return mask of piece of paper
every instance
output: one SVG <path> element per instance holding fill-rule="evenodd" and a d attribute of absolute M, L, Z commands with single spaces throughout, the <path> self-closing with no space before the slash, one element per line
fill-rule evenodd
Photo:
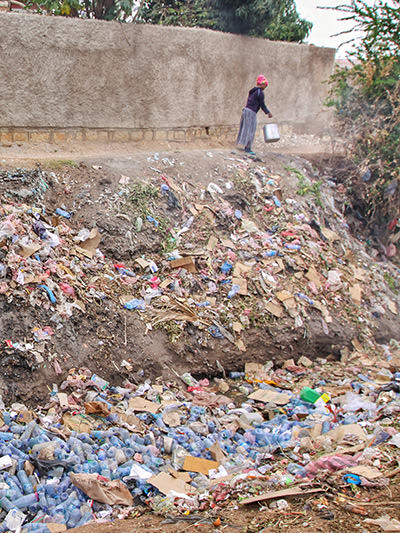
<path fill-rule="evenodd" d="M 208 476 L 209 470 L 213 470 L 218 468 L 220 464 L 219 462 L 191 456 L 186 456 L 183 465 L 183 469 L 187 471 L 201 473 Z"/>
<path fill-rule="evenodd" d="M 374 467 L 367 466 L 363 465 L 359 465 L 348 469 L 349 474 L 350 473 L 355 474 L 363 477 L 369 480 L 373 480 L 383 476 L 382 475 L 381 471 Z"/>
<path fill-rule="evenodd" d="M 96 426 L 92 419 L 84 415 L 72 415 L 67 413 L 63 415 L 62 421 L 64 426 L 69 429 L 78 433 L 90 433 Z"/>
<path fill-rule="evenodd" d="M 244 499 L 239 502 L 242 505 L 244 505 L 272 499 L 283 498 L 293 496 L 299 496 L 311 494 L 313 493 L 324 492 L 324 489 L 318 489 L 304 490 L 304 491 L 300 488 L 296 489 L 294 488 L 292 489 L 286 489 L 264 493 L 257 496 Z"/>
<path fill-rule="evenodd" d="M 215 248 L 218 242 L 218 239 L 214 236 L 210 236 L 206 247 L 208 251 L 213 251 Z"/>
<path fill-rule="evenodd" d="M 194 262 L 193 257 L 189 256 L 178 259 L 174 260 L 173 259 L 170 263 L 171 268 L 184 268 L 189 272 L 196 272 L 196 267 Z"/>
<path fill-rule="evenodd" d="M 191 481 L 191 477 L 189 472 L 179 472 L 177 471 L 173 468 L 172 467 L 168 467 L 168 470 L 169 472 L 174 478 L 179 479 L 185 482 L 186 483 L 190 483 Z"/>
<path fill-rule="evenodd" d="M 52 533 L 59 533 L 66 530 L 67 529 L 65 524 L 55 523 L 47 523 L 45 524 L 50 531 Z"/>
<path fill-rule="evenodd" d="M 313 363 L 310 359 L 305 356 L 301 356 L 297 362 L 297 364 L 308 368 L 313 366 Z"/>
<path fill-rule="evenodd" d="M 162 417 L 165 424 L 170 427 L 176 427 L 181 425 L 181 418 L 180 414 L 176 411 L 166 411 L 168 412 L 164 413 Z"/>
<path fill-rule="evenodd" d="M 84 474 L 70 473 L 70 479 L 72 484 L 81 490 L 90 498 L 99 502 L 108 504 L 109 505 L 124 505 L 131 506 L 133 503 L 133 497 L 128 488 L 121 480 L 112 480 L 112 481 L 97 474 Z"/>
<path fill-rule="evenodd" d="M 361 303 L 361 295 L 362 297 L 361 286 L 358 284 L 355 285 L 351 287 L 350 286 L 349 292 L 351 297 L 353 301 L 356 305 L 360 305 Z"/>
<path fill-rule="evenodd" d="M 139 257 L 135 259 L 135 262 L 139 264 L 140 267 L 144 269 L 148 267 L 150 264 L 150 262 L 140 257 Z"/>
<path fill-rule="evenodd" d="M 68 399 L 68 395 L 65 393 L 57 393 L 57 397 L 60 405 L 62 408 L 68 408 L 69 406 Z"/>
<path fill-rule="evenodd" d="M 148 412 L 154 414 L 159 410 L 160 406 L 160 405 L 153 402 L 147 400 L 141 397 L 137 396 L 137 397 L 130 398 L 128 405 L 130 409 L 133 409 L 134 411 L 143 412 Z"/>
<path fill-rule="evenodd" d="M 159 474 L 150 478 L 147 482 L 155 487 L 161 492 L 166 495 L 167 495 L 172 491 L 179 493 L 188 494 L 192 491 L 191 487 L 181 479 L 177 479 L 165 472 L 160 472 Z"/>
<path fill-rule="evenodd" d="M 259 389 L 251 394 L 248 398 L 265 403 L 273 403 L 277 405 L 285 405 L 290 402 L 290 398 L 288 394 L 282 393 L 275 392 L 275 391 Z"/>
<path fill-rule="evenodd" d="M 400 532 L 400 523 L 397 519 L 393 519 L 388 515 L 383 515 L 383 516 L 377 519 L 365 519 L 364 522 L 367 523 L 379 526 L 383 531 L 392 532 Z"/>
<path fill-rule="evenodd" d="M 79 244 L 79 248 L 86 251 L 89 255 L 89 257 L 93 257 L 95 254 L 101 239 L 101 235 L 98 229 L 99 228 L 93 228 L 90 232 L 88 239 L 87 239 Z"/>
<path fill-rule="evenodd" d="M 284 311 L 283 307 L 279 304 L 272 302 L 268 302 L 265 307 L 267 311 L 273 315 L 278 318 L 281 318 L 284 312 Z"/>
<path fill-rule="evenodd" d="M 321 280 L 320 276 L 314 266 L 312 266 L 308 271 L 306 274 L 306 278 L 310 280 L 311 282 L 315 283 L 316 287 L 319 288 L 322 286 Z"/>
<path fill-rule="evenodd" d="M 236 262 L 235 267 L 234 265 L 233 276 L 236 277 L 240 277 L 243 275 L 241 274 L 245 274 L 251 271 L 253 266 L 239 262 Z"/>
<path fill-rule="evenodd" d="M 18 255 L 19 255 L 24 258 L 27 258 L 35 254 L 39 249 L 40 251 L 41 245 L 39 244 L 32 243 L 28 245 L 24 245 L 20 244 L 19 247 Z"/>
<path fill-rule="evenodd" d="M 111 413 L 110 412 L 106 403 L 101 401 L 94 401 L 90 402 L 86 402 L 84 405 L 86 414 L 93 414 L 98 415 L 107 416 Z"/>
<path fill-rule="evenodd" d="M 327 228 L 328 227 L 321 226 L 321 231 L 325 238 L 332 242 L 340 240 L 338 234 L 335 232 Z"/>
<path fill-rule="evenodd" d="M 214 461 L 218 462 L 218 463 L 222 464 L 226 461 L 226 457 L 224 452 L 217 441 L 208 449 Z"/>
<path fill-rule="evenodd" d="M 323 439 L 330 439 L 340 445 L 345 439 L 346 435 L 351 435 L 352 437 L 356 437 L 364 442 L 368 441 L 368 436 L 364 429 L 360 425 L 356 424 L 343 424 L 323 434 Z"/>
<path fill-rule="evenodd" d="M 234 278 L 236 277 L 232 278 L 232 286 L 235 285 L 239 286 L 239 289 L 238 294 L 243 295 L 247 295 L 248 293 L 247 284 L 247 280 L 243 278 Z"/>

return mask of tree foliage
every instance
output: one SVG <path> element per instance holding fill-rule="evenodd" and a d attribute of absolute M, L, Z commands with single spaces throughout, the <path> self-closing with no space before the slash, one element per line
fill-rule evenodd
<path fill-rule="evenodd" d="M 392 0 L 392 4 L 379 0 L 372 7 L 363 0 L 352 0 L 349 4 L 337 6 L 344 14 L 344 19 L 354 21 L 354 28 L 363 32 L 363 36 L 359 44 L 355 44 L 349 58 L 352 63 L 352 68 L 337 69 L 331 80 L 331 99 L 329 103 L 336 108 L 339 125 L 346 139 L 349 154 L 357 166 L 358 171 L 347 177 L 348 187 L 353 197 L 353 202 L 361 211 L 373 233 L 385 240 L 390 238 L 388 227 L 392 230 L 396 226 L 390 223 L 400 214 L 400 147 L 400 0 Z"/>
<path fill-rule="evenodd" d="M 107 20 L 118 20 L 123 21 L 132 18 L 132 14 L 134 6 L 133 0 L 43 0 L 39 3 L 34 0 L 26 0 L 26 7 L 29 9 L 35 9 L 40 13 L 45 13 L 70 17 L 93 18 Z"/>
<path fill-rule="evenodd" d="M 273 39 L 300 42 L 306 38 L 311 30 L 312 24 L 300 18 L 298 14 L 293 0 L 149 0 L 144 2 L 139 12 L 139 17 L 141 21 L 157 24 L 204 27 L 221 31 L 255 36 Z"/>
<path fill-rule="evenodd" d="M 294 0 L 140 0 L 140 2 L 133 0 L 42 0 L 39 5 L 35 0 L 27 0 L 27 8 L 35 8 L 40 12 L 46 12 L 50 14 L 67 16 L 114 20 L 145 22 L 155 24 L 209 28 L 222 31 L 263 37 L 275 40 L 282 40 L 300 42 L 304 40 L 310 32 L 312 24 L 300 18 L 296 10 Z"/>

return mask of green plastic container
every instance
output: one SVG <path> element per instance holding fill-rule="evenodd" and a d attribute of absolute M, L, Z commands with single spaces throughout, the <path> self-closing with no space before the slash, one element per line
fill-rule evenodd
<path fill-rule="evenodd" d="M 302 400 L 313 404 L 320 398 L 321 394 L 314 390 L 308 387 L 306 387 L 302 389 L 300 393 L 300 397 Z"/>

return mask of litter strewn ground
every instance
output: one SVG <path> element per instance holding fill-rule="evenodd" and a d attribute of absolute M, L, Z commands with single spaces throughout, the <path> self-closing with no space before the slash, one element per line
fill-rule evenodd
<path fill-rule="evenodd" d="M 344 513 L 355 514 L 365 532 L 394 525 L 396 507 L 372 506 L 374 495 L 390 490 L 398 472 L 398 404 L 400 353 L 398 338 L 398 269 L 359 235 L 351 235 L 345 213 L 346 193 L 327 168 L 320 170 L 301 158 L 270 153 L 248 159 L 241 151 L 201 150 L 195 152 L 143 153 L 135 158 L 79 162 L 54 160 L 39 168 L 1 171 L 0 280 L 2 394 L 5 402 L 1 432 L 3 469 L 0 504 L 9 523 L 58 523 L 70 528 L 91 521 L 140 516 L 150 510 L 164 516 L 168 523 L 180 521 L 205 527 L 231 527 L 226 512 L 258 507 L 264 512 L 247 531 L 282 525 L 288 517 L 296 530 L 315 514 L 337 526 Z M 48 531 L 48 526 L 30 524 L 28 531 Z"/>

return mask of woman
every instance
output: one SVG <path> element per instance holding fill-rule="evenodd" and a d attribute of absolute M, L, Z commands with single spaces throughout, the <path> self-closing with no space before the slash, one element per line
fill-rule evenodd
<path fill-rule="evenodd" d="M 268 85 L 267 79 L 263 75 L 259 75 L 256 81 L 256 87 L 252 88 L 249 92 L 247 103 L 245 108 L 243 108 L 239 131 L 237 139 L 237 144 L 245 145 L 245 152 L 246 152 L 252 155 L 256 154 L 252 150 L 252 145 L 255 136 L 257 124 L 257 112 L 261 108 L 270 119 L 272 115 L 266 106 L 263 92 Z"/>

